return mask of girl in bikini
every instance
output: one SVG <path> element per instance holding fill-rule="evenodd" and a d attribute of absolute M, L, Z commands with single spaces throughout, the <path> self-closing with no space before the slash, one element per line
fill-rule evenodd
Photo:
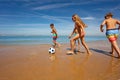
<path fill-rule="evenodd" d="M 79 34 L 78 34 L 75 36 L 70 40 L 70 44 L 71 50 L 68 51 L 67 54 L 73 54 L 74 52 L 74 50 L 75 40 L 80 39 L 82 44 L 85 48 L 88 54 L 92 54 L 91 53 L 88 47 L 85 42 L 84 38 L 85 36 L 85 32 L 84 28 L 86 27 L 86 23 L 85 25 L 82 20 L 81 20 L 77 14 L 74 14 L 72 17 L 73 22 L 75 23 L 73 31 L 71 35 L 70 35 L 71 37 L 74 33 L 76 29 L 77 30 Z"/>

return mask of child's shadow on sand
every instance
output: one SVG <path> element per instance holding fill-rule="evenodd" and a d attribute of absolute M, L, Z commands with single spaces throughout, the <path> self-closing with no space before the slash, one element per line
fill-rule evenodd
<path fill-rule="evenodd" d="M 112 56 L 112 54 L 109 54 L 111 53 L 103 50 L 91 48 L 89 49 L 92 50 L 96 52 L 101 53 L 105 55 L 117 58 L 118 57 Z"/>

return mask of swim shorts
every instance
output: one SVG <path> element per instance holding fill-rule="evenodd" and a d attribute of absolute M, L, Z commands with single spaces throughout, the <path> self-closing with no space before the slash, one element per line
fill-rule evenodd
<path fill-rule="evenodd" d="M 116 27 L 115 29 L 110 29 L 106 31 L 106 37 L 108 38 L 110 42 L 116 41 L 118 37 L 119 31 Z"/>
<path fill-rule="evenodd" d="M 57 39 L 57 34 L 54 33 L 53 36 L 53 40 L 56 41 Z"/>

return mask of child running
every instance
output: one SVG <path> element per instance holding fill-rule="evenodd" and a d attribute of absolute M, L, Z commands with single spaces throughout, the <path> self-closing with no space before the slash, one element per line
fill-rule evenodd
<path fill-rule="evenodd" d="M 70 44 L 71 50 L 66 53 L 69 54 L 73 54 L 74 53 L 74 49 L 75 41 L 76 40 L 80 38 L 82 44 L 85 48 L 88 54 L 92 54 L 91 53 L 88 47 L 85 42 L 84 38 L 85 36 L 85 32 L 84 28 L 86 27 L 86 23 L 85 25 L 83 22 L 77 14 L 74 14 L 72 17 L 73 22 L 75 23 L 74 28 L 72 34 L 76 31 L 74 30 L 77 30 L 79 34 L 75 36 L 70 40 Z"/>
<path fill-rule="evenodd" d="M 117 44 L 117 40 L 119 32 L 120 26 L 120 21 L 116 19 L 113 19 L 112 16 L 113 16 L 112 13 L 108 13 L 106 16 L 106 18 L 102 23 L 100 27 L 100 31 L 103 32 L 104 30 L 103 28 L 105 24 L 106 26 L 106 36 L 110 42 L 111 44 L 111 52 L 110 52 L 113 56 L 114 52 L 115 51 L 116 51 L 118 55 L 118 58 L 120 58 L 120 50 Z M 119 28 L 116 28 L 116 25 L 119 24 Z"/>
<path fill-rule="evenodd" d="M 54 24 L 50 24 L 50 28 L 52 29 L 51 33 L 53 34 L 53 40 L 54 46 L 53 44 L 54 49 L 56 46 L 60 47 L 60 44 L 56 41 L 58 37 L 57 31 L 54 26 Z"/>

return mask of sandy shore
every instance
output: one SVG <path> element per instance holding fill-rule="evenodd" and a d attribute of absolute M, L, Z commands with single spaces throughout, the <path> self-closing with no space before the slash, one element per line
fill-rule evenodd
<path fill-rule="evenodd" d="M 53 56 L 49 55 L 48 50 L 51 45 L 21 45 L 3 46 L 1 44 L 0 49 L 0 80 L 120 80 L 120 59 L 115 58 L 117 57 L 113 57 L 109 54 L 110 48 L 110 44 L 106 41 L 98 41 L 94 42 L 89 42 L 87 43 L 92 53 L 92 55 L 88 55 L 85 51 L 83 47 L 81 47 L 81 52 L 79 52 L 73 55 L 67 55 L 66 52 L 69 47 L 69 46 L 67 43 L 66 45 L 64 44 L 59 48 L 56 49 L 56 52 Z M 120 44 L 119 42 L 119 46 L 120 48 Z M 117 56 L 117 54 L 114 55 Z"/>

